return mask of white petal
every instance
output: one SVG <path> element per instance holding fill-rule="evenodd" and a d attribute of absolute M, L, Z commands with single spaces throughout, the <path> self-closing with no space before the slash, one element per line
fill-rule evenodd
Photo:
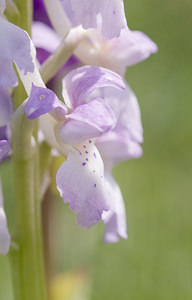
<path fill-rule="evenodd" d="M 36 51 L 32 41 L 31 41 L 30 45 L 31 49 L 31 54 L 34 66 L 34 70 L 33 72 L 29 72 L 25 75 L 22 71 L 21 72 L 17 66 L 17 69 L 24 86 L 26 91 L 29 97 L 32 86 L 33 83 L 36 86 L 40 87 L 44 87 L 45 89 L 45 85 L 42 79 L 37 66 L 36 61 Z"/>
<path fill-rule="evenodd" d="M 97 149 L 94 145 L 92 140 L 90 140 L 85 143 L 76 146 L 69 154 L 67 161 L 64 162 L 59 169 L 56 176 L 57 189 L 59 190 L 61 197 L 63 197 L 64 202 L 70 202 L 70 208 L 76 212 L 78 220 L 79 225 L 89 227 L 93 225 L 97 222 L 101 220 L 102 215 L 103 211 L 109 209 L 108 196 L 105 185 L 104 173 L 103 167 L 103 163 L 99 153 Z"/>

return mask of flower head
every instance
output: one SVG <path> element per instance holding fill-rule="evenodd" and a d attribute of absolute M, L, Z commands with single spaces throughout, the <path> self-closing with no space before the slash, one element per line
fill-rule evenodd
<path fill-rule="evenodd" d="M 121 0 L 99 1 L 93 0 L 88 3 L 83 4 L 75 0 L 62 0 L 64 10 L 63 13 L 69 19 L 71 28 L 77 30 L 77 25 L 81 26 L 84 30 L 84 37 L 74 51 L 74 53 L 80 61 L 87 65 L 98 65 L 112 70 L 121 75 L 124 75 L 127 67 L 143 61 L 153 53 L 157 52 L 157 45 L 146 35 L 142 32 L 138 31 L 132 31 L 128 28 L 125 16 L 123 1 Z M 35 38 L 34 42 L 41 40 L 41 44 L 37 43 L 37 46 L 49 52 L 50 48 L 44 40 L 45 33 L 52 42 L 51 45 L 56 45 L 60 40 L 57 34 L 46 25 L 45 24 L 37 23 L 34 27 L 33 33 Z M 58 34 L 63 37 L 66 33 L 66 26 L 59 26 Z"/>
<path fill-rule="evenodd" d="M 76 211 L 78 219 L 78 223 L 83 226 L 89 227 L 102 219 L 103 211 L 108 211 L 111 205 L 109 196 L 106 187 L 106 179 L 104 175 L 104 168 L 102 159 L 95 145 L 95 138 L 113 129 L 116 124 L 116 119 L 112 110 L 109 105 L 107 105 L 102 97 L 90 97 L 95 90 L 109 86 L 119 89 L 124 89 L 124 84 L 120 76 L 108 70 L 94 66 L 85 66 L 71 72 L 63 79 L 63 95 L 66 105 L 61 102 L 53 92 L 47 89 L 33 86 L 25 110 L 28 118 L 33 118 L 40 117 L 40 122 L 41 128 L 48 142 L 68 159 L 62 164 L 57 173 L 56 180 L 58 189 L 65 202 L 70 202 L 70 208 Z"/>

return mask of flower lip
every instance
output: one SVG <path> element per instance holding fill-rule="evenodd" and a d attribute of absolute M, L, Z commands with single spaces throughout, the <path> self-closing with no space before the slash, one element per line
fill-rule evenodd
<path fill-rule="evenodd" d="M 70 202 L 70 208 L 76 212 L 79 226 L 90 227 L 102 219 L 102 212 L 109 210 L 110 205 L 108 196 L 106 192 L 104 173 L 103 162 L 93 140 L 88 140 L 81 144 L 73 146 L 66 161 L 60 167 L 57 172 L 56 179 L 57 187 L 64 202 Z"/>

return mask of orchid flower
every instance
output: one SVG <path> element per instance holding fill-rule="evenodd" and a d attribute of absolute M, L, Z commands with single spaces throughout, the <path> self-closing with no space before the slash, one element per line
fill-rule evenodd
<path fill-rule="evenodd" d="M 3 206 L 3 199 L 1 183 L 0 181 L 0 254 L 3 255 L 7 254 L 9 250 L 10 244 L 10 240 L 11 240 L 9 232 L 7 226 L 7 221 Z"/>
<path fill-rule="evenodd" d="M 63 198 L 64 202 L 70 202 L 70 208 L 76 211 L 79 224 L 88 228 L 102 219 L 103 212 L 110 210 L 111 200 L 107 191 L 106 184 L 106 179 L 104 175 L 104 168 L 102 159 L 95 145 L 95 139 L 105 133 L 113 129 L 116 124 L 116 119 L 112 110 L 104 101 L 102 97 L 98 97 L 90 99 L 91 94 L 96 90 L 105 87 L 113 87 L 119 89 L 124 89 L 124 84 L 120 76 L 109 70 L 93 66 L 85 66 L 72 71 L 63 79 L 63 95 L 66 105 L 61 102 L 53 92 L 47 89 L 33 86 L 31 93 L 26 105 L 26 110 L 27 117 L 31 119 L 40 117 L 40 126 L 44 134 L 47 141 L 65 157 L 67 156 L 67 160 L 62 164 L 57 173 L 56 178 L 57 188 Z"/>
<path fill-rule="evenodd" d="M 109 1 L 99 1 L 93 0 L 88 4 L 82 5 L 82 1 L 78 5 L 78 1 L 72 0 L 62 0 L 64 19 L 67 18 L 71 28 L 73 28 L 78 25 L 83 27 L 85 37 L 79 44 L 74 51 L 74 54 L 85 64 L 102 66 L 118 73 L 122 76 L 124 75 L 127 67 L 137 63 L 149 57 L 153 53 L 157 52 L 157 46 L 152 40 L 143 33 L 139 31 L 132 31 L 128 28 L 125 17 L 123 1 L 119 0 Z M 55 45 L 60 42 L 60 37 L 48 26 L 44 24 L 44 27 L 38 22 L 33 29 L 33 35 L 36 40 L 42 40 L 40 48 L 49 51 L 49 47 L 43 41 L 43 36 L 49 36 L 49 41 L 53 41 L 49 44 Z M 60 36 L 65 36 L 66 24 L 57 24 L 56 19 L 55 21 L 56 15 L 49 13 L 53 26 L 56 22 L 55 28 Z M 53 3 L 51 4 L 49 0 L 46 0 L 47 8 L 54 11 Z M 57 39 L 57 43 L 53 42 Z"/>

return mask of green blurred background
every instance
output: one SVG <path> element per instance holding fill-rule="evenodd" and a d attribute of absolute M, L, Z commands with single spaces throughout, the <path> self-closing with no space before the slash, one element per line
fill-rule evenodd
<path fill-rule="evenodd" d="M 139 99 L 141 109 L 144 131 L 143 158 L 125 162 L 116 167 L 114 174 L 122 190 L 126 206 L 129 239 L 112 245 L 106 245 L 102 243 L 103 228 L 102 224 L 87 231 L 76 226 L 74 215 L 61 200 L 55 199 L 50 218 L 50 226 L 54 232 L 54 220 L 55 214 L 59 215 L 61 232 L 59 237 L 52 236 L 51 245 L 55 257 L 57 271 L 62 272 L 86 267 L 91 270 L 92 285 L 91 300 L 139 300 L 192 300 L 192 225 L 191 218 L 192 204 L 191 200 L 192 172 L 192 126 L 191 122 L 192 106 L 191 96 L 192 92 L 192 21 L 191 17 L 192 9 L 192 0 L 186 0 L 144 0 L 125 0 L 125 4 L 129 28 L 143 31 L 151 37 L 159 46 L 159 52 L 146 61 L 129 68 L 127 72 L 127 80 Z M 0 257 L 0 300 L 12 300 L 10 273 L 7 257 Z M 9 180 L 5 186 L 10 189 Z"/>

